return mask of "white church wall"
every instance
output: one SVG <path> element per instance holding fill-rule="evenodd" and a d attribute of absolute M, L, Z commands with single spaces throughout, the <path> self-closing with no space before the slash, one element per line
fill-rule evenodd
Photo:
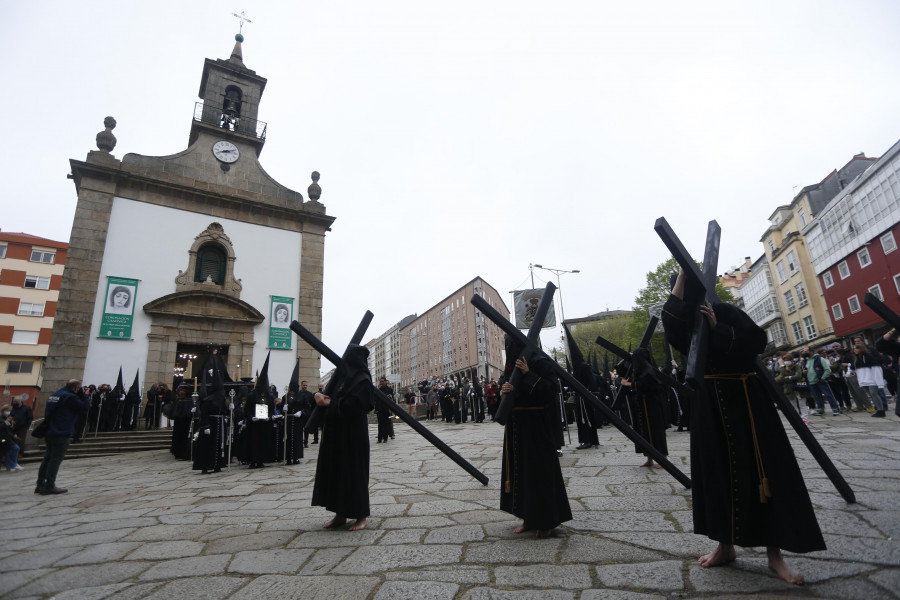
<path fill-rule="evenodd" d="M 267 316 L 254 330 L 255 343 L 253 356 L 252 373 L 262 367 L 268 348 L 269 304 L 271 295 L 293 297 L 296 318 L 300 280 L 301 234 L 116 197 L 113 202 L 105 252 L 101 268 L 84 376 L 85 383 L 114 383 L 120 364 L 126 386 L 130 385 L 137 368 L 141 370 L 141 384 L 145 390 L 144 372 L 147 361 L 151 319 L 141 308 L 152 300 L 175 292 L 175 277 L 188 266 L 188 252 L 195 238 L 213 222 L 219 222 L 232 243 L 235 255 L 234 275 L 243 285 L 240 298 Z M 139 279 L 131 340 L 102 339 L 98 337 L 105 301 L 108 276 Z M 296 360 L 297 337 L 293 337 L 291 350 L 272 350 L 269 372 L 270 381 L 279 387 L 279 395 L 287 384 Z M 228 364 L 229 373 L 236 378 L 236 365 Z"/>

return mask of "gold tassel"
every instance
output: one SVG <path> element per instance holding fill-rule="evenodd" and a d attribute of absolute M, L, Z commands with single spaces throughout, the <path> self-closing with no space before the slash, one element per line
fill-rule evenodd
<path fill-rule="evenodd" d="M 511 482 L 508 478 L 505 482 L 505 493 L 511 493 Z"/>
<path fill-rule="evenodd" d="M 772 494 L 770 490 L 769 483 L 767 478 L 763 478 L 762 483 L 766 497 L 772 497 Z"/>

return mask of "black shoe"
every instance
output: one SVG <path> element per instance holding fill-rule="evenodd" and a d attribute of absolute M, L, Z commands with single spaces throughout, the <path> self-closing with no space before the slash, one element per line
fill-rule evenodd
<path fill-rule="evenodd" d="M 215 473 L 219 473 L 221 472 L 221 468 L 216 468 L 212 471 Z"/>
<path fill-rule="evenodd" d="M 69 492 L 67 489 L 56 487 L 55 486 L 51 488 L 44 488 L 43 494 L 47 495 L 54 494 L 61 494 Z"/>
<path fill-rule="evenodd" d="M 250 469 L 256 469 L 257 467 L 257 465 L 255 464 L 251 464 L 247 467 Z"/>
<path fill-rule="evenodd" d="M 870 415 L 873 417 L 878 417 L 883 418 L 886 416 L 884 410 L 879 410 Z"/>
<path fill-rule="evenodd" d="M 317 444 L 319 443 L 318 439 L 316 439 L 311 443 L 313 444 Z"/>
<path fill-rule="evenodd" d="M 209 471 L 204 469 L 204 470 L 201 471 L 201 475 L 208 475 L 209 473 Z"/>
<path fill-rule="evenodd" d="M 309 444 L 308 443 L 304 443 L 304 448 L 308 448 L 309 446 Z"/>
<path fill-rule="evenodd" d="M 34 491 L 35 494 L 45 495 L 46 493 L 46 488 L 37 485 Z"/>
<path fill-rule="evenodd" d="M 590 449 L 592 446 L 591 444 L 583 443 L 576 447 L 576 450 Z"/>

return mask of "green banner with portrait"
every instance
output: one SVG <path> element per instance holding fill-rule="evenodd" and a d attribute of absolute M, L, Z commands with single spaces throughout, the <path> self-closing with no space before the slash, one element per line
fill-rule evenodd
<path fill-rule="evenodd" d="M 136 303 L 136 296 L 139 280 L 109 276 L 104 301 L 104 307 L 99 334 L 99 338 L 131 340 L 134 310 Z"/>
<path fill-rule="evenodd" d="M 269 333 L 269 343 L 268 347 L 271 349 L 288 350 L 292 349 L 292 333 L 289 327 L 293 319 L 293 306 L 294 298 L 277 296 L 270 296 Z"/>

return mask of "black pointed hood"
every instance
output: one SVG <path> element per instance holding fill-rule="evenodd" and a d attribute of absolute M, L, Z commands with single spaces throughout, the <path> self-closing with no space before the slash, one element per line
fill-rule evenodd
<path fill-rule="evenodd" d="M 300 359 L 298 358 L 296 362 L 290 379 L 289 386 L 289 392 L 298 393 L 300 389 L 300 380 L 299 376 L 300 366 Z"/>
<path fill-rule="evenodd" d="M 141 395 L 139 385 L 139 370 L 138 368 L 133 382 L 126 395 L 126 399 L 134 402 L 139 403 L 141 399 Z"/>
<path fill-rule="evenodd" d="M 118 393 L 122 393 L 125 391 L 123 379 L 122 368 L 120 365 L 116 385 L 114 389 L 120 390 Z"/>
<path fill-rule="evenodd" d="M 269 400 L 270 390 L 268 374 L 269 361 L 271 352 L 268 352 L 261 372 L 258 372 L 254 392 L 258 399 Z"/>

